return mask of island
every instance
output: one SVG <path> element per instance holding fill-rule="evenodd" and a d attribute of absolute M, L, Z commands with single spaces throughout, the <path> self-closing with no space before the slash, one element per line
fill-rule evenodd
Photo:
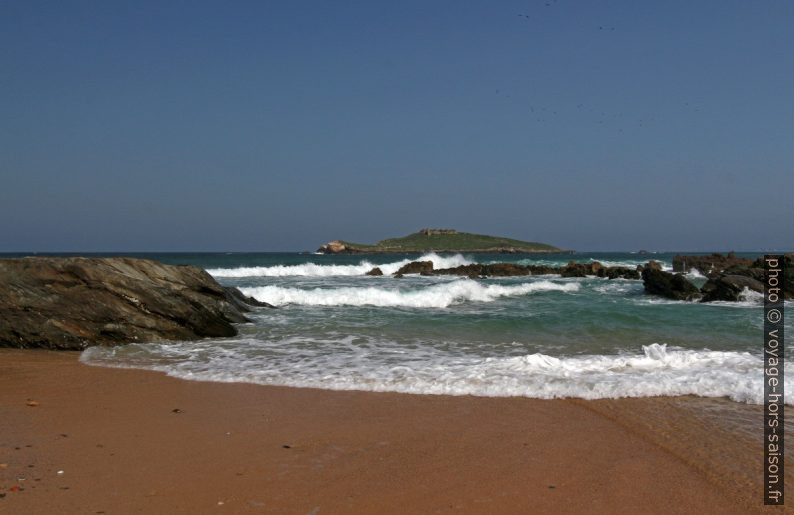
<path fill-rule="evenodd" d="M 354 243 L 342 240 L 333 240 L 320 247 L 317 252 L 325 254 L 386 253 L 443 252 L 504 253 L 549 253 L 572 252 L 544 243 L 523 241 L 511 238 L 476 234 L 458 231 L 453 229 L 436 229 L 426 228 L 403 237 L 384 239 L 375 244 L 366 244 Z"/>

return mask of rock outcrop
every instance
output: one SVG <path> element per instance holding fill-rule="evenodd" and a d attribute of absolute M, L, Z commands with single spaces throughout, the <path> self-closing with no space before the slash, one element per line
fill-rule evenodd
<path fill-rule="evenodd" d="M 379 267 L 375 267 L 365 273 L 365 275 L 372 276 L 382 276 L 384 275 L 382 271 Z"/>
<path fill-rule="evenodd" d="M 605 277 L 611 279 L 621 278 L 634 279 L 640 279 L 640 274 L 638 270 L 625 267 L 607 267 L 598 262 L 578 263 L 571 261 L 564 267 L 554 267 L 542 265 L 523 265 L 512 263 L 475 264 L 466 265 L 450 268 L 434 270 L 431 275 L 453 275 L 471 277 L 497 277 L 543 275 L 560 275 L 564 277 L 583 277 L 590 276 Z"/>
<path fill-rule="evenodd" d="M 191 266 L 173 266 L 150 260 L 129 258 L 28 257 L 17 259 L 0 259 L 0 346 L 27 348 L 34 347 L 68 350 L 80 350 L 93 345 L 110 345 L 128 343 L 235 336 L 237 331 L 233 324 L 248 321 L 244 314 L 254 306 L 273 307 L 242 294 L 238 289 L 221 287 L 205 270 Z"/>
<path fill-rule="evenodd" d="M 601 263 L 597 261 L 586 263 L 578 263 L 571 260 L 566 266 L 562 268 L 560 275 L 563 277 L 575 277 L 598 276 L 603 277 L 605 276 L 607 267 L 604 267 Z"/>
<path fill-rule="evenodd" d="M 763 257 L 753 260 L 737 257 L 732 252 L 724 256 L 720 254 L 713 254 L 706 256 L 695 256 L 679 255 L 674 258 L 673 264 L 676 271 L 690 271 L 694 269 L 707 276 L 708 280 L 701 289 L 702 296 L 702 302 L 721 301 L 735 301 L 742 300 L 746 289 L 757 292 L 763 293 L 763 285 L 765 278 L 765 265 Z M 784 299 L 794 299 L 794 254 L 786 254 L 780 266 L 784 269 L 784 281 L 782 285 Z"/>
<path fill-rule="evenodd" d="M 642 272 L 642 276 L 645 292 L 653 295 L 657 295 L 676 300 L 684 300 L 688 301 L 700 299 L 701 294 L 698 288 L 691 283 L 681 274 L 674 274 L 646 266 Z"/>
<path fill-rule="evenodd" d="M 738 301 L 742 299 L 745 288 L 763 294 L 764 288 L 763 283 L 751 277 L 742 275 L 723 275 L 708 280 L 701 289 L 703 295 L 702 302 L 721 301 Z"/>
<path fill-rule="evenodd" d="M 417 274 L 425 274 L 432 273 L 434 266 L 432 261 L 415 261 L 407 264 L 403 266 L 394 273 L 394 275 Z"/>
<path fill-rule="evenodd" d="M 733 264 L 722 270 L 717 272 L 712 271 L 709 279 L 704 285 L 701 290 L 703 294 L 702 302 L 719 301 L 736 301 L 743 300 L 745 289 L 763 294 L 765 277 L 765 264 L 762 257 L 747 265 L 745 260 L 738 264 Z M 787 254 L 779 265 L 784 269 L 784 280 L 782 286 L 783 298 L 788 299 L 794 298 L 794 254 Z"/>
<path fill-rule="evenodd" d="M 620 278 L 638 280 L 641 278 L 641 273 L 642 267 L 633 268 L 616 266 L 617 267 L 609 267 L 599 270 L 598 277 L 605 277 L 609 279 L 615 279 Z"/>

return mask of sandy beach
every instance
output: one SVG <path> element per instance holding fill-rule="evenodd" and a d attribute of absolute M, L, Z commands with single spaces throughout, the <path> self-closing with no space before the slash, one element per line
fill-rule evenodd
<path fill-rule="evenodd" d="M 1 349 L 0 364 L 0 512 L 7 513 L 504 513 L 761 513 L 760 468 L 760 439 L 750 430 L 761 410 L 727 401 L 690 398 L 652 398 L 596 401 L 436 396 L 334 391 L 186 381 L 147 371 L 93 367 L 78 362 L 79 353 Z"/>

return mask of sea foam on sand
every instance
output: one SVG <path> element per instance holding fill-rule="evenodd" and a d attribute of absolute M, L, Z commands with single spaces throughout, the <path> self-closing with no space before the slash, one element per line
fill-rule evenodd
<path fill-rule="evenodd" d="M 113 348 L 95 347 L 85 350 L 81 358 L 84 363 L 158 370 L 183 379 L 226 382 L 240 382 L 326 389 L 502 397 L 517 396 L 546 399 L 570 397 L 588 399 L 693 395 L 705 397 L 727 397 L 735 401 L 756 404 L 762 403 L 762 362 L 760 357 L 744 352 L 674 349 L 662 344 L 643 345 L 641 354 L 597 355 L 554 357 L 538 353 L 523 356 L 486 358 L 448 355 L 420 345 L 407 357 L 394 342 L 356 342 L 354 337 L 346 336 L 333 341 L 294 337 L 278 341 L 234 341 L 223 347 L 212 341 L 140 345 Z M 793 382 L 786 385 L 791 392 Z"/>

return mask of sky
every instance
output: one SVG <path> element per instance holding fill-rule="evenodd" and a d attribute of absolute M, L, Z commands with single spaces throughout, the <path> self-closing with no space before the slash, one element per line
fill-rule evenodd
<path fill-rule="evenodd" d="M 330 239 L 366 242 L 412 233 L 423 227 L 442 227 L 548 243 L 576 250 L 761 250 L 794 248 L 794 1 L 458 1 L 54 2 L 0 1 L 0 251 L 311 251 Z"/>

